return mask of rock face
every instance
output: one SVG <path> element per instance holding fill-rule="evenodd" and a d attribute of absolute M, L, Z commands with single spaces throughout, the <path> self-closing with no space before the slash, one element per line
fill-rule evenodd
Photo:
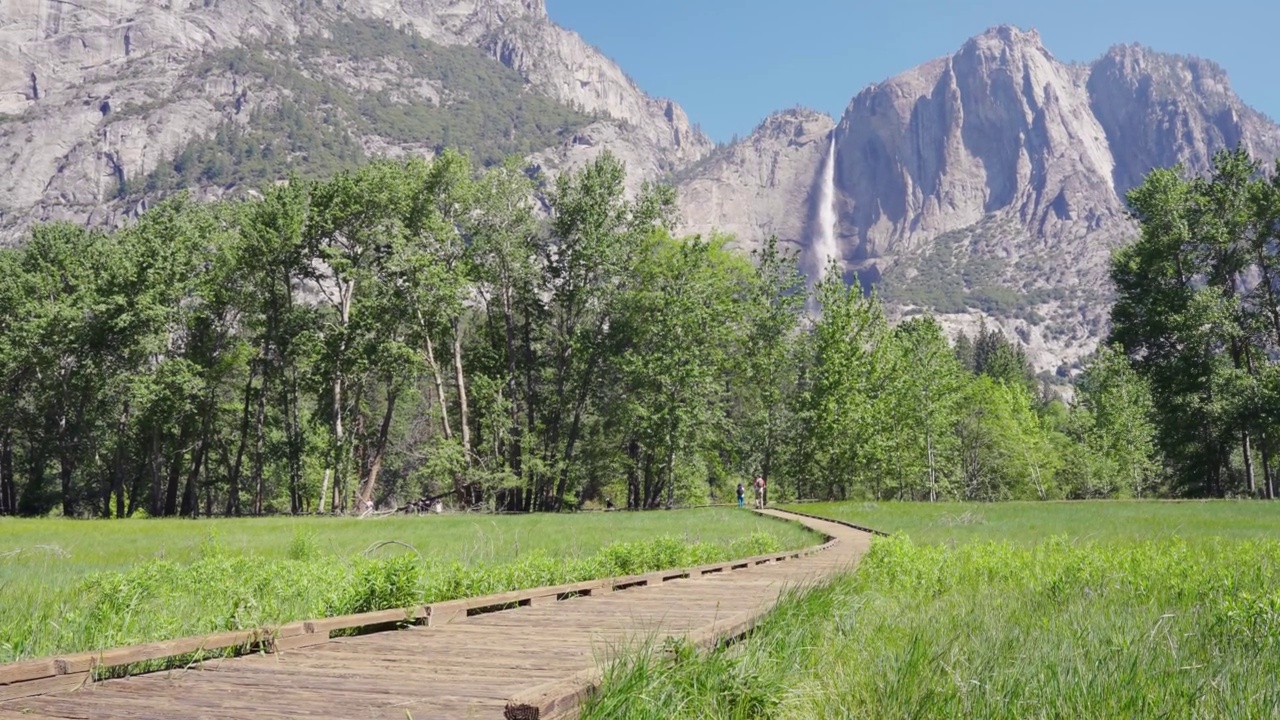
<path fill-rule="evenodd" d="M 0 3 L 0 244 L 15 242 L 32 221 L 67 219 L 109 222 L 131 209 L 114 198 L 121 180 L 142 177 L 194 139 L 229 121 L 248 122 L 253 107 L 269 107 L 288 91 L 247 93 L 234 75 L 194 71 L 211 54 L 252 43 L 287 45 L 307 33 L 324 34 L 329 26 L 351 16 L 382 21 L 395 28 L 409 26 L 437 44 L 478 47 L 523 75 L 531 90 L 599 118 L 591 133 L 602 138 L 621 138 L 619 154 L 649 180 L 705 155 L 713 146 L 674 103 L 647 97 L 612 61 L 548 18 L 543 0 L 363 0 L 359 2 L 308 0 L 98 0 L 79 4 L 57 0 L 8 0 Z M 411 144 L 374 136 L 361 140 L 373 152 L 423 151 Z M 584 159 L 569 146 L 549 149 L 541 159 L 551 169 Z M 428 100 L 449 88 L 423 88 L 421 97 Z"/>
<path fill-rule="evenodd" d="M 1024 341 L 1037 368 L 1051 371 L 1093 350 L 1104 331 L 1109 298 L 1106 269 L 1110 250 L 1134 233 L 1122 197 L 1154 167 L 1183 163 L 1190 172 L 1206 171 L 1214 151 L 1242 144 L 1267 163 L 1280 155 L 1280 128 L 1239 101 L 1219 67 L 1205 61 L 1161 54 L 1138 47 L 1116 47 L 1092 65 L 1068 65 L 1055 59 L 1036 34 L 1002 25 L 970 40 L 955 55 L 935 60 L 857 93 L 833 131 L 837 146 L 836 185 L 837 241 L 846 270 L 877 286 L 894 314 L 934 311 L 948 328 L 973 332 L 983 320 Z M 743 247 L 753 247 L 772 232 L 795 247 L 810 248 L 823 136 L 830 121 L 811 114 L 807 131 L 795 114 L 772 117 L 744 141 L 696 167 L 681 183 L 688 229 L 703 232 L 716 228 L 736 232 Z"/>
<path fill-rule="evenodd" d="M 708 235 L 715 231 L 732 234 L 738 246 L 753 250 L 758 241 L 773 235 L 779 238 L 783 247 L 803 254 L 809 250 L 807 239 L 815 234 L 811 225 L 817 213 L 818 181 L 827 152 L 830 133 L 836 124 L 829 116 L 809 110 L 796 109 L 778 113 L 763 121 L 745 141 L 718 150 L 696 165 L 684 171 L 679 186 L 684 228 L 688 232 Z"/>

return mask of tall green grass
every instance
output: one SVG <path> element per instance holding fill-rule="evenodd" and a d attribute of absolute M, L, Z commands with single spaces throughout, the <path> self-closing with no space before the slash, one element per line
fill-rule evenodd
<path fill-rule="evenodd" d="M 904 532 L 917 542 L 954 544 L 976 540 L 996 539 L 1024 545 L 1033 544 L 1053 536 L 1065 535 L 1073 539 L 1111 543 L 1175 537 L 1244 539 L 1280 536 L 1280 504 L 1248 501 L 1105 501 L 974 503 L 851 502 L 802 504 L 791 507 L 797 511 L 847 521 L 891 533 Z"/>
<path fill-rule="evenodd" d="M 820 538 L 797 526 L 744 512 L 714 509 L 668 513 L 522 517 L 434 517 L 371 521 L 296 520 L 187 522 L 161 521 L 88 522 L 28 521 L 0 523 L 0 661 L 116 646 L 222 630 L 250 628 L 308 618 L 385 609 L 496 592 L 704 563 L 814 544 Z M 380 539 L 403 543 L 375 547 Z"/>
<path fill-rule="evenodd" d="M 817 510 L 886 529 L 912 528 L 912 533 L 875 541 L 856 573 L 843 576 L 807 593 L 791 593 L 746 642 L 704 656 L 682 650 L 674 658 L 632 654 L 611 672 L 585 718 L 1280 718 L 1280 545 L 1274 525 L 1221 534 L 1219 522 L 1239 512 L 1247 529 L 1259 504 L 1191 506 L 1090 503 L 1028 508 L 1002 505 L 953 508 L 849 505 Z M 982 536 L 1008 531 L 1013 541 L 994 541 Z M 1073 534 L 1038 535 L 1070 526 Z M 1124 520 L 1147 518 L 1137 529 Z M 913 542 L 916 531 L 930 542 Z"/>

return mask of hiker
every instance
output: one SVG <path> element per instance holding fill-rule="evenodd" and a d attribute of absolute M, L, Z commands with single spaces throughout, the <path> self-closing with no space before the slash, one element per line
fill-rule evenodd
<path fill-rule="evenodd" d="M 762 477 L 757 476 L 754 482 L 755 494 L 755 509 L 763 509 L 764 505 L 763 504 L 764 482 Z"/>
<path fill-rule="evenodd" d="M 745 492 L 743 484 L 739 482 L 736 490 L 738 507 L 743 508 L 744 506 Z"/>
<path fill-rule="evenodd" d="M 760 478 L 761 498 L 761 504 L 762 510 L 767 504 L 767 481 L 762 477 Z"/>

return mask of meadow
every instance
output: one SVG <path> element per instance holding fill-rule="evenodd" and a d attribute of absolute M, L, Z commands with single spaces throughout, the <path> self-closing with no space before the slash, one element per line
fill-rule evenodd
<path fill-rule="evenodd" d="M 483 515 L 397 516 L 372 519 L 302 518 L 95 521 L 7 519 L 0 521 L 0 662 L 325 616 L 384 609 L 502 591 L 690 565 L 815 544 L 821 538 L 797 525 L 730 509 L 714 508 L 668 512 L 498 516 Z"/>
<path fill-rule="evenodd" d="M 747 641 L 703 656 L 677 645 L 656 658 L 637 651 L 612 671 L 585 718 L 1275 718 L 1280 714 L 1280 506 L 1261 503 L 1155 503 L 1103 501 L 1090 503 L 962 504 L 807 504 L 796 509 L 901 533 L 875 542 L 857 570 L 805 593 L 792 592 Z"/>
<path fill-rule="evenodd" d="M 1188 500 L 1168 501 L 1110 500 L 1096 502 L 1065 501 L 1053 502 L 1036 501 L 993 503 L 942 502 L 938 503 L 886 502 L 807 503 L 790 507 L 796 511 L 846 521 L 886 532 L 907 535 L 915 542 L 957 544 L 968 542 L 996 540 L 1027 546 L 1058 535 L 1078 541 L 1112 544 L 1182 537 L 1188 539 L 1215 538 L 1236 539 L 1280 537 L 1280 505 L 1247 501 L 1210 501 Z"/>

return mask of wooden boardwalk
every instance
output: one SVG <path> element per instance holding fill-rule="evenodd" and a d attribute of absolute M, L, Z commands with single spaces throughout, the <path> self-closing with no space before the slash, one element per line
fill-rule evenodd
<path fill-rule="evenodd" d="M 764 512 L 800 522 L 837 540 L 828 549 L 799 558 L 613 592 L 559 600 L 554 595 L 516 609 L 466 617 L 444 624 L 332 639 L 311 646 L 205 662 L 197 667 L 92 683 L 72 691 L 0 702 L 0 719 L 73 718 L 148 720 L 162 718 L 387 718 L 425 720 L 432 718 L 550 718 L 572 713 L 579 698 L 598 683 L 602 666 L 612 654 L 672 636 L 685 636 L 705 647 L 726 637 L 740 635 L 775 604 L 780 592 L 852 568 L 867 548 L 871 534 L 832 522 L 774 511 Z"/>

